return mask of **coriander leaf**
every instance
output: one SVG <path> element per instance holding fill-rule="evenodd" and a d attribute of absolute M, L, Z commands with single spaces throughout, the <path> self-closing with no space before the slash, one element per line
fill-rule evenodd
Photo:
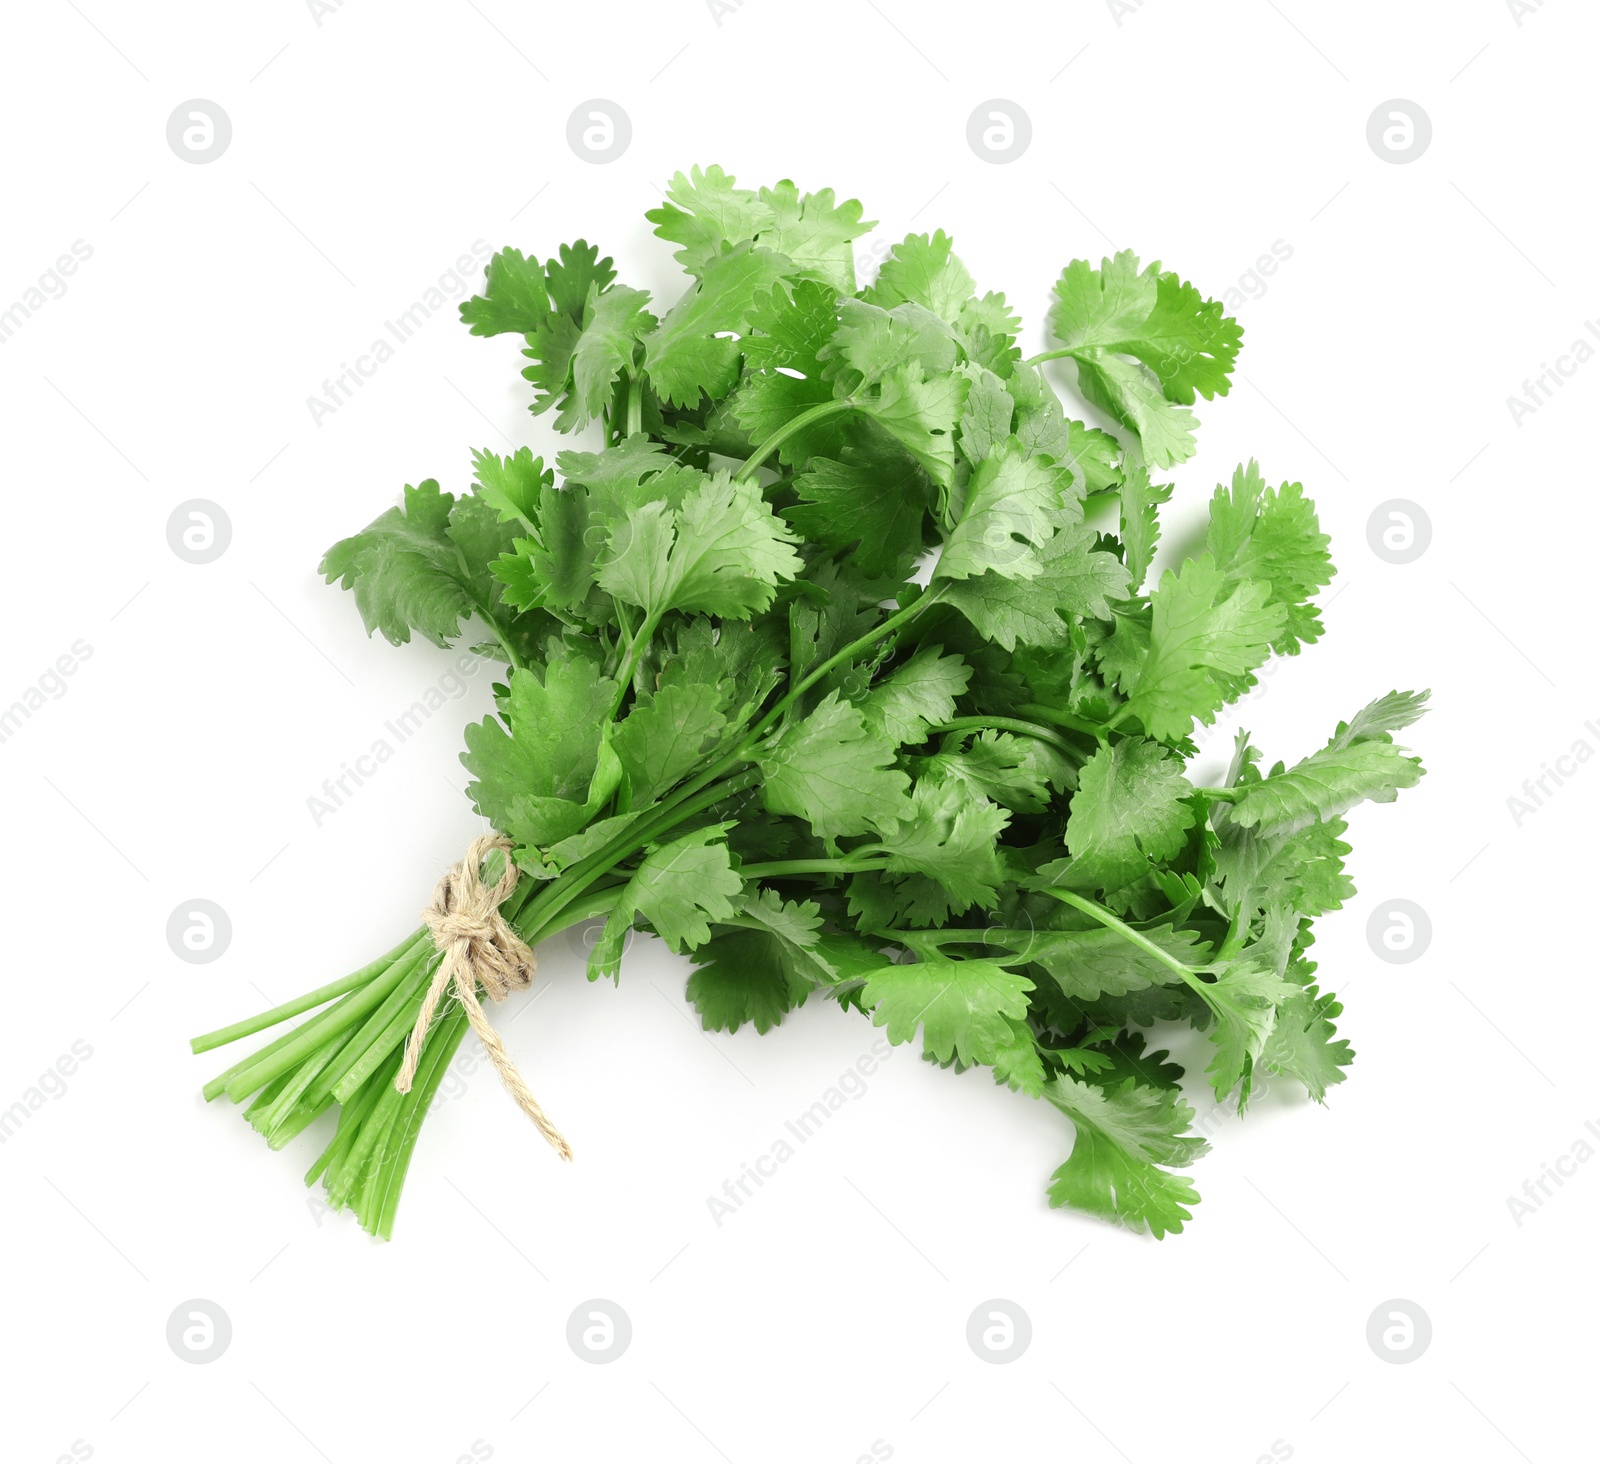
<path fill-rule="evenodd" d="M 485 293 L 463 302 L 459 308 L 460 317 L 474 335 L 489 336 L 510 332 L 529 335 L 543 323 L 551 308 L 544 271 L 537 262 L 526 258 L 515 248 L 505 248 L 493 255 L 487 267 Z"/>
<path fill-rule="evenodd" d="M 1258 830 L 1242 828 L 1219 808 L 1216 814 L 1219 843 L 1214 852 L 1215 875 L 1228 906 L 1240 908 L 1248 921 L 1271 905 L 1285 905 L 1312 917 L 1339 908 L 1356 893 L 1353 883 L 1344 871 L 1343 860 L 1351 847 L 1342 841 L 1347 826 L 1339 818 L 1314 823 L 1289 835 L 1265 837 Z"/>
<path fill-rule="evenodd" d="M 876 281 L 862 295 L 870 303 L 886 309 L 908 302 L 919 305 L 954 325 L 975 289 L 972 277 L 952 252 L 953 242 L 942 230 L 930 235 L 910 235 L 892 248 L 880 268 Z"/>
<path fill-rule="evenodd" d="M 596 580 L 609 593 L 640 606 L 654 619 L 670 609 L 743 618 L 772 604 L 778 580 L 791 578 L 803 565 L 791 546 L 798 540 L 764 502 L 758 488 L 722 472 L 686 496 L 676 513 L 661 501 L 630 511 L 625 522 L 612 530 L 606 554 L 597 566 Z"/>
<path fill-rule="evenodd" d="M 896 369 L 917 365 L 925 375 L 942 376 L 956 369 L 962 350 L 949 324 L 922 306 L 907 302 L 888 311 L 861 299 L 845 297 L 838 301 L 838 321 L 831 341 L 821 355 L 840 395 L 858 395 Z"/>
<path fill-rule="evenodd" d="M 825 547 L 850 550 L 852 560 L 865 574 L 904 576 L 922 550 L 925 520 L 933 501 L 925 476 L 908 458 L 846 448 L 842 459 L 812 457 L 792 485 L 801 502 L 785 510 L 785 517 L 797 531 Z"/>
<path fill-rule="evenodd" d="M 478 611 L 488 620 L 498 595 L 498 583 L 489 574 L 489 563 L 512 545 L 512 536 L 495 525 L 493 512 L 482 499 L 469 498 L 458 501 L 431 479 L 404 489 L 403 506 L 391 508 L 362 531 L 332 546 L 319 566 L 326 580 L 353 590 L 368 633 L 379 631 L 395 645 L 408 643 L 412 629 L 440 646 L 448 645 L 460 632 L 461 621 Z"/>
<path fill-rule="evenodd" d="M 673 406 L 694 407 L 703 395 L 715 400 L 725 396 L 738 380 L 741 344 L 728 336 L 742 334 L 757 299 L 792 268 L 783 256 L 744 243 L 708 261 L 700 280 L 643 339 L 646 367 L 656 394 Z"/>
<path fill-rule="evenodd" d="M 922 960 L 912 964 L 889 965 L 867 976 L 862 996 L 863 1005 L 871 1009 L 874 1025 L 884 1027 L 891 1044 L 908 1043 L 921 1025 L 925 1052 L 940 1062 L 954 1057 L 965 1065 L 994 1064 L 1001 1050 L 1014 1044 L 1013 1022 L 1025 1018 L 1031 981 L 996 960 Z"/>
<path fill-rule="evenodd" d="M 1261 780 L 1242 784 L 1242 795 L 1229 811 L 1230 820 L 1242 828 L 1255 829 L 1262 836 L 1291 834 L 1313 823 L 1332 820 L 1362 801 L 1393 802 L 1402 788 L 1414 786 L 1422 776 L 1421 760 L 1394 744 L 1385 726 L 1398 713 L 1407 723 L 1421 714 L 1421 707 L 1408 695 L 1403 701 L 1393 692 L 1386 709 L 1374 702 L 1347 725 L 1342 723 L 1327 745 L 1286 770 L 1279 768 Z"/>
<path fill-rule="evenodd" d="M 517 837 L 509 823 L 517 800 L 530 797 L 568 800 L 582 808 L 597 765 L 602 730 L 617 685 L 582 655 L 566 655 L 550 660 L 542 673 L 524 668 L 511 672 L 502 720 L 493 717 L 468 725 L 462 762 L 474 779 L 466 791 L 478 812 L 495 826 Z M 520 842 L 542 844 L 542 839 L 527 839 Z M 568 828 L 559 837 L 575 832 Z"/>
<path fill-rule="evenodd" d="M 1281 654 L 1292 654 L 1320 637 L 1323 629 L 1316 608 L 1308 602 L 1332 577 L 1332 565 L 1327 551 L 1328 537 L 1320 531 L 1314 509 L 1298 483 L 1287 483 L 1276 489 L 1267 489 L 1255 461 L 1236 469 L 1230 489 L 1218 486 L 1212 501 L 1206 546 L 1221 570 L 1239 580 L 1261 580 L 1272 586 L 1271 602 L 1286 607 L 1285 630 L 1272 647 Z"/>
<path fill-rule="evenodd" d="M 545 273 L 552 309 L 580 324 L 591 293 L 603 291 L 615 280 L 611 257 L 599 258 L 598 248 L 581 240 L 559 246 L 558 257 L 546 261 Z"/>
<path fill-rule="evenodd" d="M 874 222 L 862 220 L 862 205 L 855 199 L 836 204 L 832 188 L 801 196 L 792 181 L 782 180 L 773 189 L 763 188 L 759 198 L 771 211 L 773 223 L 758 234 L 760 245 L 788 257 L 800 271 L 847 295 L 855 290 L 852 241 L 874 228 Z"/>
<path fill-rule="evenodd" d="M 870 407 L 870 419 L 907 451 L 936 483 L 948 487 L 952 482 L 955 464 L 954 431 L 963 407 L 967 381 L 960 375 L 925 376 L 922 365 L 914 361 L 885 373 Z"/>
<path fill-rule="evenodd" d="M 1242 1112 L 1251 1090 L 1253 1064 L 1260 1056 L 1274 1026 L 1278 1004 L 1295 994 L 1295 988 L 1282 980 L 1259 953 L 1248 951 L 1230 964 L 1214 982 L 1206 984 L 1202 994 L 1215 1019 L 1209 1035 L 1216 1050 L 1207 1071 L 1219 1101 L 1239 1089 L 1239 1107 Z"/>
<path fill-rule="evenodd" d="M 922 647 L 916 654 L 856 700 L 869 731 L 898 745 L 923 741 L 928 727 L 947 721 L 954 715 L 956 701 L 965 691 L 973 673 L 958 655 L 946 655 L 938 644 Z"/>
<path fill-rule="evenodd" d="M 1168 861 L 1183 847 L 1194 816 L 1188 800 L 1193 790 L 1184 774 L 1182 762 L 1156 743 L 1129 737 L 1101 749 L 1083 766 L 1064 834 L 1071 856 L 1069 882 L 1081 888 L 1119 889 L 1149 870 L 1151 860 Z"/>
<path fill-rule="evenodd" d="M 1041 966 L 1056 982 L 1063 993 L 1074 1000 L 1093 1001 L 1103 996 L 1117 997 L 1153 986 L 1170 986 L 1182 980 L 1172 968 L 1113 930 L 1098 926 L 1083 930 L 1038 930 L 998 933 L 992 938 L 1005 944 L 1018 958 Z M 1192 966 L 1205 957 L 1206 951 L 1196 934 L 1166 926 L 1142 929 L 1140 933 L 1184 965 Z"/>
<path fill-rule="evenodd" d="M 833 385 L 819 356 L 831 338 L 837 320 L 834 290 L 817 282 L 801 280 L 786 292 L 781 286 L 757 296 L 749 317 L 749 332 L 743 342 L 746 377 L 730 401 L 733 416 L 754 443 L 765 441 L 805 410 L 833 399 Z M 791 434 L 778 448 L 778 459 L 789 466 L 800 464 L 817 453 L 837 451 L 843 441 L 837 416 Z"/>
<path fill-rule="evenodd" d="M 1129 594 L 1130 584 L 1127 570 L 1113 554 L 1093 548 L 1097 537 L 1090 529 L 1064 527 L 1035 551 L 1042 572 L 1028 579 L 1008 578 L 993 570 L 950 585 L 944 592 L 944 600 L 955 607 L 985 638 L 1011 651 L 1019 644 L 1065 650 L 1073 644 L 1074 621 L 1082 616 L 1111 617 L 1109 602 Z"/>
<path fill-rule="evenodd" d="M 1001 378 L 987 368 L 967 362 L 959 368 L 969 384 L 959 430 L 961 454 L 975 467 L 1010 436 L 1016 405 Z"/>
<path fill-rule="evenodd" d="M 1053 1174 L 1048 1197 L 1053 1208 L 1069 1205 L 1158 1238 L 1181 1231 L 1199 1198 L 1191 1181 L 1169 1170 L 1191 1164 L 1209 1148 L 1202 1138 L 1187 1135 L 1194 1111 L 1176 1091 L 1145 1086 L 1130 1078 L 1117 1088 L 1109 1090 L 1060 1074 L 1045 1085 L 1044 1096 L 1073 1121 L 1076 1137 L 1071 1155 Z"/>
<path fill-rule="evenodd" d="M 537 533 L 541 495 L 554 481 L 554 472 L 546 469 L 542 457 L 534 457 L 530 449 L 525 446 L 508 457 L 481 450 L 473 451 L 474 477 L 478 485 L 478 496 L 498 512 L 501 520 L 507 522 L 520 520 L 530 531 Z"/>
<path fill-rule="evenodd" d="M 1070 468 L 1087 493 L 1096 493 L 1117 486 L 1121 480 L 1122 447 L 1112 435 L 1066 418 L 1060 400 L 1038 365 L 1018 365 L 1006 381 L 1007 389 L 1017 405 L 1015 434 L 1029 452 L 1043 454 Z"/>
<path fill-rule="evenodd" d="M 1321 994 L 1311 978 L 1315 968 L 1310 962 L 1296 962 L 1288 973 L 1289 982 L 1299 989 L 1279 1005 L 1277 1020 L 1260 1056 L 1260 1065 L 1267 1073 L 1290 1076 L 1301 1082 L 1314 1100 L 1324 1103 L 1327 1089 L 1343 1081 L 1355 1054 L 1347 1041 L 1336 1037 L 1334 1021 L 1344 1010 L 1332 993 Z"/>
<path fill-rule="evenodd" d="M 1386 733 L 1402 730 L 1418 721 L 1426 713 L 1429 691 L 1405 692 L 1394 691 L 1376 699 L 1358 712 L 1348 724 L 1341 723 L 1327 745 L 1330 749 L 1339 750 L 1358 742 L 1379 737 Z"/>
<path fill-rule="evenodd" d="M 996 845 L 1010 818 L 1004 810 L 954 783 L 923 782 L 913 788 L 909 807 L 900 828 L 858 851 L 863 854 L 887 854 L 887 868 L 893 873 L 922 875 L 938 884 L 951 911 L 958 914 L 975 905 L 988 909 L 996 905 L 998 889 L 1006 875 Z"/>
<path fill-rule="evenodd" d="M 1149 368 L 1168 400 L 1191 405 L 1197 391 L 1208 399 L 1225 394 L 1243 333 L 1235 321 L 1223 314 L 1221 303 L 1204 300 L 1195 288 L 1154 263 L 1141 272 L 1136 254 L 1124 250 L 1093 271 L 1085 259 L 1067 265 L 1056 285 L 1057 302 L 1051 313 L 1051 329 L 1061 345 L 1080 359 L 1102 366 L 1108 359 L 1131 356 Z"/>
<path fill-rule="evenodd" d="M 761 1034 L 778 1025 L 786 1013 L 802 1004 L 812 988 L 833 978 L 834 971 L 817 939 L 820 917 L 815 902 L 786 903 L 775 891 L 763 889 L 754 897 L 746 896 L 733 918 L 739 925 L 721 924 L 694 956 L 696 969 L 689 978 L 686 993 L 708 1031 L 735 1031 L 747 1021 Z"/>
<path fill-rule="evenodd" d="M 1006 1042 L 997 1047 L 993 1064 L 996 1082 L 1035 1098 L 1042 1097 L 1047 1075 L 1032 1029 L 1025 1021 L 1015 1021 L 1011 1024 L 1011 1034 Z"/>
<path fill-rule="evenodd" d="M 1170 739 L 1188 736 L 1195 718 L 1209 723 L 1230 694 L 1237 695 L 1254 682 L 1251 672 L 1262 663 L 1286 621 L 1283 606 L 1271 603 L 1271 586 L 1261 581 L 1233 582 L 1220 572 L 1208 553 L 1163 574 L 1152 597 L 1150 648 L 1131 691 L 1127 709 L 1153 738 Z"/>
<path fill-rule="evenodd" d="M 609 401 L 618 374 L 632 368 L 635 344 L 641 335 L 655 326 L 655 318 L 645 307 L 650 298 L 648 292 L 615 285 L 592 300 L 585 311 L 583 327 L 572 351 L 572 386 L 556 422 L 559 431 L 574 433 L 600 417 Z"/>
<path fill-rule="evenodd" d="M 1124 548 L 1124 561 L 1129 572 L 1130 593 L 1137 593 L 1142 589 L 1152 561 L 1160 532 L 1157 510 L 1170 499 L 1174 485 L 1153 483 L 1144 464 L 1134 460 L 1125 463 L 1123 480 L 1119 487 L 1121 537 Z"/>
<path fill-rule="evenodd" d="M 973 471 L 959 521 L 952 527 L 937 567 L 938 578 L 960 580 L 992 572 L 1005 579 L 1031 579 L 1045 572 L 1038 550 L 1051 540 L 1064 512 L 1073 516 L 1081 512 L 1080 502 L 1072 492 L 1070 480 L 1046 461 L 1028 456 L 1014 436 L 1001 444 Z"/>
<path fill-rule="evenodd" d="M 905 793 L 910 781 L 904 773 L 892 770 L 896 750 L 888 738 L 870 732 L 861 711 L 830 691 L 808 717 L 788 723 L 758 751 L 757 760 L 763 772 L 766 807 L 772 812 L 805 818 L 818 837 L 833 838 L 878 831 L 893 833 L 910 806 Z"/>
<path fill-rule="evenodd" d="M 697 275 L 729 245 L 749 241 L 775 222 L 774 210 L 751 190 L 742 188 L 718 165 L 703 169 L 696 165 L 687 177 L 681 171 L 674 175 L 667 188 L 667 203 L 644 214 L 658 237 L 683 246 L 673 255 L 684 268 Z"/>
<path fill-rule="evenodd" d="M 651 803 L 686 775 L 718 741 L 726 725 L 722 686 L 678 682 L 637 698 L 627 718 L 617 728 L 613 742 L 628 781 L 633 806 Z"/>
<path fill-rule="evenodd" d="M 704 944 L 710 937 L 709 922 L 722 921 L 735 913 L 734 899 L 743 889 L 743 878 L 734 870 L 724 835 L 731 824 L 708 825 L 652 850 L 645 856 L 619 901 L 619 907 L 630 905 L 644 916 L 671 947 L 681 952 Z"/>
<path fill-rule="evenodd" d="M 944 751 L 920 762 L 921 776 L 963 785 L 974 795 L 983 796 L 1017 812 L 1043 813 L 1049 804 L 1052 789 L 1065 790 L 1076 786 L 1076 775 L 1070 762 L 1047 743 L 1032 737 L 994 730 L 982 732 L 965 751 Z"/>

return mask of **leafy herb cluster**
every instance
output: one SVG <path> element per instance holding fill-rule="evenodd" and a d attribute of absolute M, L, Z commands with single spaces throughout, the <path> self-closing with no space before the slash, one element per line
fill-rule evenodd
<path fill-rule="evenodd" d="M 943 232 L 904 238 L 865 289 L 854 280 L 853 241 L 872 227 L 857 204 L 783 183 L 753 192 L 714 167 L 678 175 L 650 220 L 692 278 L 682 298 L 662 308 L 582 240 L 542 262 L 502 249 L 462 315 L 475 334 L 522 337 L 534 410 L 587 442 L 557 455 L 475 453 L 472 488 L 456 497 L 430 479 L 325 557 L 324 574 L 351 590 L 369 631 L 448 645 L 469 634 L 508 667 L 494 714 L 465 732 L 473 806 L 515 842 L 522 883 L 503 909 L 529 941 L 603 913 L 588 975 L 616 979 L 629 929 L 647 927 L 693 962 L 687 991 L 707 1030 L 770 1029 L 815 992 L 856 1010 L 939 1065 L 989 1068 L 997 1082 L 1058 1108 L 1076 1133 L 1049 1198 L 1158 1236 L 1182 1229 L 1197 1195 L 1182 1171 L 1204 1151 L 1169 1055 L 1145 1047 L 1151 1023 L 1186 1021 L 1210 1034 L 1212 1089 L 1243 1107 L 1263 1074 L 1293 1076 L 1319 1101 L 1352 1059 L 1309 955 L 1312 920 L 1349 898 L 1343 815 L 1361 800 L 1390 801 L 1423 770 L 1392 738 L 1423 712 L 1423 694 L 1381 696 L 1299 762 L 1268 767 L 1243 735 L 1220 787 L 1195 787 L 1185 772 L 1193 731 L 1250 688 L 1269 655 L 1294 655 L 1323 632 L 1313 600 L 1334 572 L 1311 504 L 1296 482 L 1270 487 L 1253 462 L 1214 493 L 1203 551 L 1148 583 L 1169 486 L 1152 475 L 1192 456 L 1195 400 L 1227 393 L 1240 327 L 1180 276 L 1131 255 L 1068 264 L 1054 287 L 1048 351 L 1023 360 L 1019 318 L 1001 293 L 980 293 Z M 388 1235 L 416 1128 L 464 1027 L 456 1013 L 434 1027 L 415 1092 L 396 1096 L 390 1081 L 434 957 L 418 936 L 365 970 L 307 997 L 339 1003 L 218 1081 L 277 1145 L 339 1103 L 339 1133 L 316 1169 L 371 1230 Z M 1079 392 L 1113 431 L 1070 417 L 1046 362 L 1072 360 Z"/>

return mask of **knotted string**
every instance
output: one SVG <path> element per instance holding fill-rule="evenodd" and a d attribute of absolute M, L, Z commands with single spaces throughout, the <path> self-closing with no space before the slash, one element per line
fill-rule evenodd
<path fill-rule="evenodd" d="M 537 968 L 534 953 L 500 913 L 499 906 L 515 889 L 520 875 L 511 857 L 512 842 L 500 833 L 475 838 L 462 861 L 439 880 L 423 918 L 442 956 L 408 1041 L 394 1087 L 403 1094 L 410 1091 L 426 1036 L 441 1000 L 451 984 L 506 1090 L 563 1160 L 573 1159 L 571 1146 L 549 1119 L 517 1070 L 478 1001 L 478 986 L 495 1002 L 530 986 Z M 481 864 L 493 850 L 503 854 L 502 874 L 492 887 L 481 878 Z"/>

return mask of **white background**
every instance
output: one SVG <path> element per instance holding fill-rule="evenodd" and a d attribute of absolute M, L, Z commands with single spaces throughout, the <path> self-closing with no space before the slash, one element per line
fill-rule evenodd
<path fill-rule="evenodd" d="M 750 1 L 718 22 L 697 0 L 623 6 L 345 5 L 317 21 L 302 3 L 129 5 L 53 0 L 7 13 L 1 309 L 81 238 L 93 256 L 0 347 L 6 550 L 0 706 L 22 696 L 79 639 L 93 652 L 0 750 L 12 1003 L 0 1031 L 0 1108 L 82 1041 L 94 1054 L 2 1146 L 6 1460 L 297 1461 L 520 1459 L 826 1461 L 1049 1457 L 1099 1461 L 1563 1459 L 1587 1436 L 1599 1164 L 1584 1165 L 1519 1225 L 1506 1202 L 1600 1122 L 1591 1040 L 1593 762 L 1517 825 L 1506 800 L 1600 722 L 1593 645 L 1593 362 L 1518 426 L 1506 402 L 1600 316 L 1593 276 L 1593 69 L 1600 19 L 1574 0 L 1408 4 L 1200 3 L 982 5 Z M 367 641 L 351 601 L 314 575 L 320 552 L 425 475 L 464 488 L 470 447 L 552 442 L 528 412 L 515 341 L 474 339 L 443 310 L 320 426 L 306 401 L 473 246 L 598 240 L 628 282 L 675 294 L 677 270 L 642 218 L 673 170 L 716 160 L 751 185 L 786 177 L 862 199 L 882 241 L 942 225 L 981 285 L 1008 291 L 1039 350 L 1050 283 L 1067 259 L 1132 246 L 1221 296 L 1280 240 L 1293 255 L 1239 311 L 1247 337 L 1233 394 L 1201 408 L 1200 454 L 1177 473 L 1174 538 L 1241 457 L 1308 485 L 1340 566 L 1323 642 L 1273 673 L 1243 715 L 1269 756 L 1299 756 L 1374 694 L 1431 684 L 1437 709 L 1408 736 L 1430 768 L 1423 787 L 1352 821 L 1359 898 L 1320 924 L 1316 953 L 1360 1058 L 1326 1110 L 1275 1093 L 1243 1119 L 1215 1118 L 1193 1225 L 1160 1244 L 1045 1205 L 1044 1187 L 1072 1136 L 1045 1105 L 925 1065 L 907 1049 L 720 1228 L 706 1203 L 870 1046 L 873 1029 L 819 1001 L 768 1035 L 702 1036 L 683 1001 L 684 962 L 640 941 L 617 988 L 587 985 L 571 948 L 543 950 L 538 992 L 495 1013 L 518 1062 L 579 1155 L 561 1167 L 483 1071 L 427 1122 L 390 1246 L 323 1212 L 299 1183 L 316 1138 L 274 1156 L 234 1113 L 197 1095 L 229 1053 L 190 1058 L 186 1038 L 340 974 L 393 942 L 479 825 L 460 794 L 460 725 L 489 707 L 488 673 L 318 828 L 306 801 L 450 667 L 446 653 Z M 185 965 L 166 946 L 168 913 L 196 897 L 227 909 L 233 943 L 214 965 Z M 609 1367 L 580 1362 L 564 1340 L 568 1314 L 595 1296 L 627 1310 L 634 1340 Z M 192 497 L 224 506 L 234 539 L 219 561 L 195 567 L 168 549 L 167 516 Z M 989 1366 L 965 1342 L 967 1316 L 989 1297 L 1021 1305 L 1034 1337 L 1019 1361 Z M 597 167 L 568 149 L 567 116 L 587 98 L 612 100 L 633 122 L 627 154 Z M 227 153 L 198 167 L 168 148 L 167 116 L 191 97 L 219 103 L 234 127 Z M 1368 548 L 1368 515 L 1395 497 L 1422 505 L 1434 528 L 1427 554 L 1396 567 Z M 1368 917 L 1396 897 L 1430 913 L 1432 946 L 1412 965 L 1385 964 L 1367 944 Z M 1395 166 L 1368 147 L 1367 117 L 1391 97 L 1420 104 L 1434 125 L 1426 155 Z M 1027 111 L 1033 143 L 1018 162 L 985 163 L 966 144 L 968 115 L 994 97 Z M 1429 1314 L 1432 1346 L 1405 1367 L 1374 1355 L 1366 1320 L 1392 1297 Z M 167 1346 L 168 1315 L 195 1297 L 231 1318 L 228 1352 L 196 1367 Z"/>

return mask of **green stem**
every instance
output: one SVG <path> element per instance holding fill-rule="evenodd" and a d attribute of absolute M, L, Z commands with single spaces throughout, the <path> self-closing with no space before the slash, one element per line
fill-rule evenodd
<path fill-rule="evenodd" d="M 1087 914 L 1173 971 L 1188 985 L 1204 996 L 1207 991 L 1207 985 L 1194 970 L 1180 962 L 1170 953 L 1130 926 L 1104 907 L 1072 891 L 1047 886 L 1043 892 Z"/>
<path fill-rule="evenodd" d="M 256 1033 L 358 988 L 368 982 L 409 951 L 425 934 L 420 928 L 408 936 L 387 953 L 347 976 L 257 1015 L 191 1039 L 191 1050 L 196 1055 Z"/>
<path fill-rule="evenodd" d="M 630 642 L 622 664 L 616 674 L 617 690 L 606 719 L 609 723 L 615 719 L 643 656 L 651 641 L 661 618 L 661 612 L 647 615 Z"/>
<path fill-rule="evenodd" d="M 970 716 L 957 718 L 928 728 L 929 734 L 989 729 L 1014 732 L 1044 742 L 1081 766 L 1086 754 L 1053 731 L 1035 723 L 1008 717 L 991 717 Z"/>
<path fill-rule="evenodd" d="M 638 434 L 642 429 L 642 404 L 643 376 L 637 369 L 629 373 L 625 439 Z"/>
<path fill-rule="evenodd" d="M 1047 361 L 1074 356 L 1078 353 L 1077 349 L 1064 347 L 1042 352 L 1020 363 L 1025 366 L 1036 366 Z"/>
<path fill-rule="evenodd" d="M 779 447 L 794 435 L 817 422 L 840 413 L 865 407 L 864 403 L 853 398 L 848 397 L 818 404 L 793 417 L 758 446 L 734 477 L 737 482 L 752 482 L 759 467 Z"/>
<path fill-rule="evenodd" d="M 852 874 L 885 869 L 887 864 L 880 858 L 860 859 L 847 857 L 832 859 L 826 858 L 783 861 L 764 864 L 749 864 L 742 866 L 740 871 L 746 878 L 780 878 L 794 875 L 817 874 Z"/>
<path fill-rule="evenodd" d="M 1109 724 L 1102 724 L 1041 704 L 1029 703 L 1021 705 L 1020 710 L 1032 716 L 1064 728 L 1091 736 L 1101 743 L 1106 743 L 1110 729 Z"/>

